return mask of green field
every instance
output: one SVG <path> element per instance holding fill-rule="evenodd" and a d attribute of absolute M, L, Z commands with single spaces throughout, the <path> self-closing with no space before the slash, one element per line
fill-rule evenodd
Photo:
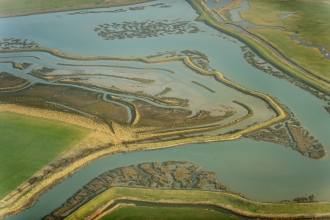
<path fill-rule="evenodd" d="M 201 4 L 198 0 L 187 0 L 200 16 L 196 20 L 204 22 L 208 25 L 215 29 L 230 35 L 235 38 L 236 38 L 255 50 L 265 59 L 270 63 L 298 80 L 300 80 L 327 94 L 330 94 L 330 90 L 329 86 L 310 76 L 303 73 L 294 67 L 277 56 L 272 51 L 267 48 L 260 42 L 231 28 L 227 27 L 224 23 L 221 23 L 215 20 L 210 14 L 206 12 Z"/>
<path fill-rule="evenodd" d="M 310 44 L 316 44 L 324 46 L 328 51 L 330 47 L 330 30 L 329 26 L 330 16 L 330 0 L 327 5 L 324 1 L 305 2 L 297 1 L 279 1 L 249 0 L 250 9 L 241 12 L 242 18 L 252 23 L 265 26 L 278 26 L 283 27 L 288 31 L 284 31 L 276 29 L 267 29 L 249 28 L 250 31 L 256 34 L 272 44 L 280 50 L 285 55 L 303 67 L 320 76 L 330 81 L 330 60 L 325 59 L 323 55 L 316 49 L 306 47 L 295 42 L 288 37 L 296 32 L 297 36 L 304 39 Z M 284 18 L 280 18 L 279 15 L 285 13 L 291 13 L 291 16 Z"/>
<path fill-rule="evenodd" d="M 9 113 L 0 113 L 0 169 L 0 199 L 5 196 L 25 181 L 26 181 L 35 173 L 64 152 L 80 139 L 90 132 L 86 129 L 58 122 L 32 117 Z"/>
<path fill-rule="evenodd" d="M 160 208 L 140 206 L 125 206 L 127 207 L 122 207 L 115 210 L 110 213 L 102 218 L 101 220 L 112 220 L 117 219 L 126 220 L 149 219 L 165 220 L 166 219 L 191 219 L 198 220 L 198 219 L 202 220 L 206 219 L 211 220 L 234 220 L 238 219 L 221 213 L 204 209 L 184 208 L 170 208 L 168 207 Z"/>
<path fill-rule="evenodd" d="M 104 0 L 15 0 L 14 4 L 12 0 L 0 0 L 0 13 L 9 12 L 13 12 L 30 10 L 43 9 L 47 9 L 59 7 L 75 7 L 86 4 L 104 4 L 105 7 L 106 6 L 120 5 L 133 4 L 139 2 L 144 2 L 148 0 L 123 0 L 112 3 L 105 4 L 104 3 Z"/>
<path fill-rule="evenodd" d="M 82 219 L 94 213 L 99 208 L 105 205 L 112 200 L 117 200 L 123 198 L 129 198 L 133 200 L 158 203 L 160 202 L 178 204 L 183 203 L 192 204 L 201 203 L 211 205 L 217 205 L 235 212 L 251 216 L 260 216 L 276 218 L 289 218 L 294 216 L 297 217 L 305 216 L 306 218 L 315 217 L 330 216 L 330 202 L 306 203 L 265 203 L 252 201 L 231 194 L 213 191 L 191 190 L 169 190 L 151 189 L 137 188 L 117 187 L 113 187 L 104 192 L 91 200 L 76 211 L 66 218 L 66 220 Z"/>

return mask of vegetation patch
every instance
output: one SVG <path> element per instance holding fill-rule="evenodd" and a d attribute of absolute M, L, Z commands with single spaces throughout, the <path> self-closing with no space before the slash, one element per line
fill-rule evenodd
<path fill-rule="evenodd" d="M 230 16 L 229 11 L 232 9 L 240 7 L 238 6 L 245 0 L 234 0 L 233 2 L 226 6 L 213 10 L 217 13 L 223 18 L 224 18 L 225 16 L 226 20 L 230 20 Z"/>
<path fill-rule="evenodd" d="M 33 117 L 24 116 L 16 114 L 2 112 L 0 115 L 0 129 L 1 133 L 0 140 L 0 149 L 1 147 L 0 162 L 1 166 L 0 179 L 1 184 L 0 191 L 0 198 L 2 198 L 32 176 L 36 172 L 49 163 L 68 149 L 75 143 L 87 134 L 89 131 L 85 129 L 66 124 Z"/>
<path fill-rule="evenodd" d="M 30 63 L 18 63 L 10 61 L 1 61 L 0 63 L 11 63 L 13 67 L 14 68 L 18 69 L 23 70 L 27 68 L 32 65 L 34 64 Z"/>
<path fill-rule="evenodd" d="M 118 168 L 105 172 L 92 180 L 70 198 L 60 207 L 44 218 L 45 219 L 58 218 L 62 219 L 66 217 L 76 210 L 82 205 L 87 203 L 97 195 L 98 195 L 110 188 L 116 186 L 127 186 L 140 188 L 177 189 L 204 189 L 219 191 L 224 191 L 241 196 L 241 194 L 230 192 L 228 188 L 218 183 L 218 181 L 215 177 L 215 173 L 208 171 L 200 171 L 201 168 L 192 163 L 181 161 L 168 161 L 161 164 L 156 162 L 152 163 L 144 163 L 136 166 L 134 165 Z"/>
<path fill-rule="evenodd" d="M 33 70 L 27 74 L 37 77 L 41 79 L 49 81 L 58 79 L 66 77 L 85 76 L 97 76 L 110 77 L 124 79 L 130 80 L 142 83 L 146 83 L 146 84 L 155 82 L 155 80 L 146 79 L 134 77 L 127 77 L 114 75 L 104 74 L 94 74 L 82 73 L 64 74 L 48 75 L 44 73 L 50 73 L 57 69 L 42 67 L 42 69 Z M 71 80 L 75 80 L 79 81 L 81 79 L 79 78 L 75 78 Z"/>
<path fill-rule="evenodd" d="M 105 40 L 110 40 L 130 38 L 135 38 L 133 37 L 142 38 L 155 37 L 167 35 L 174 35 L 188 33 L 197 33 L 201 31 L 195 23 L 187 21 L 181 21 L 179 20 L 175 21 L 161 20 L 161 21 L 129 22 L 125 22 L 120 24 L 116 23 L 107 24 L 109 23 L 99 25 L 94 29 L 98 34 L 100 36 Z M 144 8 L 138 7 L 133 8 L 129 8 L 132 10 L 140 10 Z"/>
<path fill-rule="evenodd" d="M 324 159 L 327 155 L 325 147 L 317 140 L 312 136 L 309 133 L 295 117 L 291 116 L 291 119 L 284 123 L 280 123 L 254 132 L 250 134 L 246 134 L 243 136 L 251 138 L 258 141 L 265 141 L 280 144 L 299 152 L 306 157 L 309 157 L 313 159 Z"/>
<path fill-rule="evenodd" d="M 103 101 L 100 93 L 88 91 L 82 89 L 63 86 L 55 86 L 49 85 L 35 84 L 28 88 L 14 93 L 0 93 L 0 101 L 10 103 L 24 105 L 46 109 L 51 109 L 64 112 L 70 111 L 66 108 L 64 108 L 59 105 L 48 104 L 52 102 L 70 107 L 101 118 L 104 122 L 109 123 L 113 120 L 122 123 L 126 123 L 128 115 L 123 114 L 125 111 L 124 107 L 111 103 Z"/>
<path fill-rule="evenodd" d="M 247 46 L 242 46 L 241 48 L 244 53 L 244 59 L 250 64 L 254 67 L 266 73 L 274 76 L 278 78 L 283 79 L 291 83 L 292 83 L 301 88 L 320 99 L 327 101 L 330 101 L 330 96 L 323 92 L 321 92 L 308 85 L 302 81 L 299 80 L 289 75 L 274 69 L 270 66 L 268 62 L 264 61 L 260 61 L 256 55 L 252 52 L 249 50 Z"/>
<path fill-rule="evenodd" d="M 0 91 L 3 90 L 10 90 L 22 88 L 27 85 L 30 84 L 30 81 L 26 79 L 12 75 L 12 74 L 5 72 L 1 72 L 0 75 Z"/>
<path fill-rule="evenodd" d="M 330 82 L 330 75 L 328 71 L 330 67 L 330 60 L 324 58 L 324 57 L 318 49 L 314 48 L 310 48 L 306 47 L 297 41 L 293 41 L 289 36 L 293 33 L 284 31 L 278 29 L 268 28 L 270 29 L 264 28 L 249 28 L 249 31 L 255 34 L 272 45 L 288 58 L 300 66 L 316 75 L 325 81 Z"/>

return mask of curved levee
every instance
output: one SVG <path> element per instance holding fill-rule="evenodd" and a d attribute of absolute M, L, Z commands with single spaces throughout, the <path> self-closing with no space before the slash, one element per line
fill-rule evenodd
<path fill-rule="evenodd" d="M 199 205 L 212 205 L 226 209 L 243 216 L 258 218 L 277 219 L 288 218 L 292 219 L 299 218 L 323 218 L 330 217 L 330 202 L 306 203 L 269 203 L 257 202 L 250 200 L 225 192 L 220 192 L 196 190 L 174 190 L 148 189 L 121 187 L 113 187 L 101 194 L 91 200 L 69 216 L 64 220 L 79 219 L 92 219 L 102 213 L 103 210 L 117 200 L 127 200 L 163 204 L 190 204 L 198 206 Z"/>
<path fill-rule="evenodd" d="M 189 68 L 201 74 L 212 75 L 219 81 L 239 91 L 256 97 L 266 102 L 276 113 L 276 117 L 266 121 L 251 126 L 245 129 L 234 132 L 216 136 L 198 136 L 181 139 L 163 141 L 159 142 L 145 143 L 134 143 L 127 145 L 127 143 L 118 144 L 110 148 L 103 149 L 78 160 L 74 162 L 69 166 L 64 168 L 51 176 L 47 177 L 20 196 L 9 201 L 1 201 L 0 217 L 3 217 L 14 214 L 33 205 L 39 196 L 50 187 L 56 184 L 87 164 L 99 158 L 107 155 L 131 151 L 147 150 L 154 149 L 164 148 L 193 143 L 220 141 L 229 140 L 233 140 L 239 138 L 244 134 L 249 133 L 258 129 L 272 125 L 281 121 L 285 120 L 290 117 L 285 110 L 272 98 L 268 95 L 245 88 L 227 79 L 218 71 L 206 71 L 195 65 L 187 56 L 158 59 L 149 59 L 145 57 L 123 57 L 101 56 L 90 57 L 78 56 L 67 54 L 51 48 L 32 48 L 30 49 L 2 50 L 0 53 L 40 51 L 49 53 L 62 58 L 77 60 L 102 60 L 141 61 L 147 63 L 152 63 L 176 61 L 181 61 Z"/>

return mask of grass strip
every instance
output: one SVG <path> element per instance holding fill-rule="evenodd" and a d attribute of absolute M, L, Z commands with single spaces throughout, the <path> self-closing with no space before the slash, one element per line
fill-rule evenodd
<path fill-rule="evenodd" d="M 112 202 L 122 199 L 135 201 L 139 201 L 164 204 L 175 204 L 214 205 L 234 212 L 243 216 L 267 218 L 313 218 L 330 217 L 330 202 L 306 203 L 265 203 L 252 201 L 247 199 L 230 194 L 222 192 L 195 190 L 171 190 L 149 189 L 140 188 L 114 187 L 94 198 L 70 215 L 64 220 L 82 219 L 91 215 L 106 204 L 107 206 Z"/>

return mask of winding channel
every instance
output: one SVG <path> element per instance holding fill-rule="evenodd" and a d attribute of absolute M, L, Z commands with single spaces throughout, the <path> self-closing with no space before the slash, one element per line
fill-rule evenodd
<path fill-rule="evenodd" d="M 172 77 L 174 81 L 178 80 L 185 84 L 186 79 L 179 79 L 180 76 L 176 76 L 173 72 L 178 72 L 183 73 L 182 70 L 185 70 L 185 75 L 199 81 L 204 78 L 208 84 L 212 83 L 215 88 L 217 88 L 218 93 L 222 92 L 224 88 L 233 94 L 234 90 L 236 94 L 227 97 L 225 102 L 227 102 L 231 99 L 234 100 L 238 99 L 245 103 L 247 102 L 247 97 L 250 101 L 250 104 L 254 112 L 258 115 L 253 115 L 251 119 L 223 128 L 221 134 L 237 128 L 243 129 L 253 123 L 265 121 L 276 116 L 262 100 L 257 101 L 255 97 L 251 97 L 240 92 L 236 92 L 235 88 L 230 88 L 213 79 L 209 79 L 208 76 L 202 76 L 193 72 L 186 67 L 173 70 L 168 70 L 164 68 L 139 68 L 135 66 L 131 66 L 126 67 L 113 65 L 104 65 L 111 61 L 102 61 L 102 65 L 93 63 L 88 65 L 80 65 L 80 61 L 76 61 L 75 64 L 65 64 L 66 67 L 72 69 L 80 66 L 80 68 L 94 68 L 98 66 L 102 68 L 108 68 L 112 67 L 121 69 L 141 69 L 145 71 L 152 71 L 157 70 L 166 75 Z M 134 122 L 136 116 L 135 109 L 133 105 L 124 101 L 118 101 L 114 99 L 111 99 L 111 96 L 116 96 L 129 99 L 141 100 L 157 107 L 177 109 L 183 109 L 191 111 L 190 117 L 196 116 L 197 111 L 191 108 L 176 106 L 163 105 L 143 97 L 129 94 L 106 91 L 105 89 L 94 87 L 93 85 L 89 86 L 78 85 L 58 82 L 63 79 L 72 78 L 84 78 L 97 77 L 92 74 L 84 74 L 76 76 L 65 76 L 49 81 L 44 80 L 33 76 L 27 73 L 32 69 L 40 67 L 44 61 L 38 61 L 37 66 L 36 64 L 23 71 L 15 70 L 11 68 L 12 67 L 6 69 L 6 71 L 11 72 L 14 70 L 14 73 L 22 77 L 29 79 L 32 83 L 26 87 L 16 90 L 17 91 L 25 89 L 37 83 L 48 85 L 63 86 L 83 89 L 89 91 L 101 93 L 104 101 L 116 104 L 122 106 L 126 109 L 128 116 L 127 122 L 131 124 Z M 196 126 L 187 126 L 183 129 L 190 129 L 227 124 L 242 117 L 246 116 L 248 110 L 234 102 L 230 104 L 238 111 L 238 113 L 218 122 L 212 122 L 207 124 Z M 62 63 L 68 60 L 47 55 L 41 52 L 28 53 L 42 57 L 42 60 L 47 59 L 48 67 L 57 68 L 64 65 L 64 64 L 56 64 L 57 59 L 60 59 Z M 217 102 L 219 95 L 215 94 L 214 96 L 212 93 L 212 102 Z M 205 91 L 200 93 L 205 96 L 211 96 Z M 19 62 L 28 62 L 21 58 L 16 61 Z M 156 66 L 160 64 L 156 63 L 151 65 Z M 200 88 L 197 90 L 201 91 L 204 89 Z M 128 62 L 128 64 L 132 65 L 133 63 Z M 11 65 L 5 64 L 8 67 Z M 167 131 L 173 130 L 172 128 Z"/>

